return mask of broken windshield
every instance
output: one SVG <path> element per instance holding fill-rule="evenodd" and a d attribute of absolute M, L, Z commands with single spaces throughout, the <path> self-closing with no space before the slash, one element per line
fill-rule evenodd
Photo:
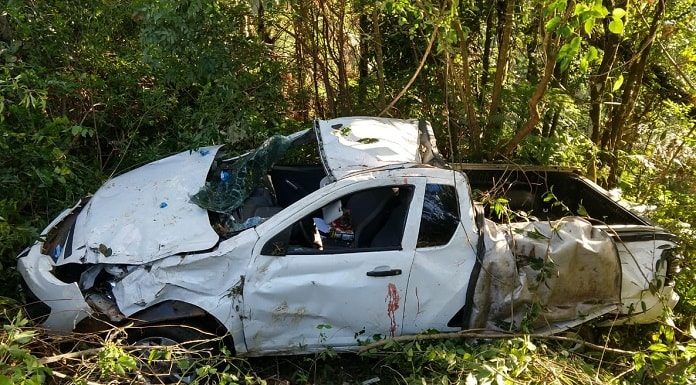
<path fill-rule="evenodd" d="M 190 199 L 200 207 L 214 212 L 231 215 L 242 205 L 245 200 L 251 196 L 256 186 L 258 186 L 271 168 L 286 153 L 293 141 L 288 136 L 275 135 L 264 142 L 259 148 L 240 157 L 230 163 L 222 162 L 217 165 L 217 175 L 207 181 L 204 187 Z"/>
<path fill-rule="evenodd" d="M 218 234 L 224 238 L 228 238 L 233 235 L 248 228 L 256 226 L 277 213 L 289 204 L 319 187 L 318 179 L 323 177 L 323 172 L 307 181 L 306 176 L 299 176 L 307 172 L 302 166 L 288 167 L 282 173 L 283 178 L 274 178 L 272 170 L 276 164 L 299 164 L 312 163 L 312 158 L 318 159 L 315 137 L 310 129 L 288 136 L 276 135 L 268 139 L 257 149 L 235 158 L 228 158 L 222 151 L 212 167 L 204 187 L 190 198 L 193 202 L 211 213 L 211 223 Z M 290 194 L 286 193 L 286 184 L 293 187 L 306 186 L 300 193 Z M 314 154 L 313 158 L 307 148 L 311 146 Z"/>

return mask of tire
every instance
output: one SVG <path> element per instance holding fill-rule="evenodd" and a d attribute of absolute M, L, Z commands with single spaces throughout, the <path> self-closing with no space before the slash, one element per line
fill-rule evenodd
<path fill-rule="evenodd" d="M 145 383 L 159 384 L 178 383 L 184 384 L 191 383 L 195 376 L 195 371 L 191 369 L 196 361 L 209 359 L 217 353 L 220 341 L 215 334 L 207 332 L 192 325 L 169 323 L 163 323 L 139 326 L 127 329 L 128 336 L 127 340 L 130 345 L 142 347 L 134 350 L 133 354 L 138 360 L 139 369 Z M 158 347 L 154 349 L 148 348 L 149 346 Z"/>

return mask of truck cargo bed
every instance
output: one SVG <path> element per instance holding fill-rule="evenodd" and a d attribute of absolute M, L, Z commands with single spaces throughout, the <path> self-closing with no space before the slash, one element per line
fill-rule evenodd
<path fill-rule="evenodd" d="M 611 198 L 607 191 L 571 169 L 531 166 L 476 164 L 451 164 L 454 169 L 464 172 L 468 176 L 474 197 L 488 192 L 495 197 L 505 197 L 508 201 L 510 209 L 524 211 L 542 220 L 554 220 L 571 215 L 580 215 L 584 212 L 590 217 L 609 225 L 651 225 L 647 220 L 639 216 Z M 486 211 L 491 220 L 496 220 L 495 216 Z M 550 197 L 547 193 L 552 193 L 556 198 Z M 562 204 L 553 204 L 560 201 Z"/>

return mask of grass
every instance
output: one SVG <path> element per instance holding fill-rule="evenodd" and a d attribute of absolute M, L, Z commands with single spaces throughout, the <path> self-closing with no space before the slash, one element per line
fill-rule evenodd
<path fill-rule="evenodd" d="M 329 348 L 320 353 L 308 355 L 253 358 L 234 357 L 225 346 L 214 350 L 196 350 L 177 345 L 161 346 L 134 346 L 126 343 L 126 329 L 115 328 L 103 334 L 78 334 L 56 335 L 31 325 L 16 302 L 4 300 L 0 314 L 4 314 L 0 336 L 0 384 L 81 384 L 85 385 L 159 383 L 225 384 L 265 385 L 316 384 L 356 385 L 387 384 L 632 384 L 696 384 L 696 328 L 691 326 L 682 330 L 669 321 L 661 324 L 595 330 L 595 342 L 578 349 L 575 338 L 516 335 L 509 338 L 483 338 L 480 333 L 459 333 L 448 336 L 430 333 L 415 339 L 404 338 L 364 347 L 361 354 L 337 354 Z"/>

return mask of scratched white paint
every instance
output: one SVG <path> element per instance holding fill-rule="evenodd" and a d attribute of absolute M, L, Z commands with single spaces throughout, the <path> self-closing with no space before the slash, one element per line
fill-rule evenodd
<path fill-rule="evenodd" d="M 621 263 L 622 273 L 622 284 L 621 295 L 622 309 L 621 313 L 631 317 L 623 317 L 615 321 L 616 324 L 631 323 L 651 323 L 661 316 L 665 307 L 673 308 L 679 300 L 679 296 L 671 286 L 663 286 L 666 280 L 667 268 L 665 261 L 660 261 L 663 248 L 671 248 L 674 243 L 666 240 L 651 240 L 624 242 L 620 238 L 616 243 Z M 604 231 L 622 233 L 628 231 L 640 231 L 648 233 L 656 230 L 647 226 L 606 226 Z M 651 284 L 661 289 L 655 292 L 650 290 Z"/>
<path fill-rule="evenodd" d="M 368 117 L 349 117 L 326 120 L 318 120 L 315 124 L 318 137 L 323 147 L 321 153 L 324 164 L 332 179 L 341 179 L 354 172 L 372 168 L 398 164 L 415 164 L 426 163 L 433 157 L 429 152 L 423 153 L 425 147 L 437 153 L 437 149 L 434 145 L 434 135 L 428 122 L 425 128 L 425 132 L 419 132 L 418 120 L 408 120 Z"/>
<path fill-rule="evenodd" d="M 469 280 L 476 258 L 477 231 L 473 222 L 473 208 L 468 188 L 460 188 L 467 185 L 465 174 L 451 172 L 439 177 L 431 176 L 427 182 L 445 185 L 459 186 L 458 193 L 461 221 L 449 243 L 441 246 L 417 248 L 410 273 L 409 288 L 406 300 L 403 324 L 403 333 L 408 334 L 417 333 L 427 329 L 436 329 L 442 331 L 456 331 L 459 327 L 448 327 L 447 324 L 463 305 Z"/>
<path fill-rule="evenodd" d="M 340 197 L 369 188 L 404 184 L 404 170 L 381 172 L 378 177 L 359 181 L 343 180 L 333 184 L 333 190 L 327 195 L 320 189 L 256 228 L 260 235 L 247 271 L 244 298 L 244 327 L 249 355 L 318 351 L 330 345 L 340 350 L 354 348 L 359 340 L 365 341 L 375 336 L 401 335 L 404 304 L 408 287 L 408 273 L 413 259 L 425 186 L 425 177 L 407 177 L 407 183 L 415 187 L 414 196 L 411 202 L 401 250 L 348 252 L 344 253 L 276 256 L 261 254 L 262 247 L 277 234 L 300 219 Z M 370 277 L 365 274 L 380 267 L 402 270 L 402 274 L 383 277 Z M 399 297 L 390 295 L 390 283 Z M 290 212 L 290 216 L 282 216 L 286 211 Z M 393 311 L 389 313 L 390 299 Z M 392 316 L 396 323 L 392 326 Z"/>
<path fill-rule="evenodd" d="M 59 280 L 51 273 L 52 267 L 50 257 L 41 254 L 40 245 L 36 244 L 30 251 L 28 255 L 18 260 L 18 269 L 30 290 L 40 299 L 51 307 L 51 313 L 43 325 L 48 328 L 61 332 L 68 332 L 74 329 L 77 323 L 93 312 L 84 299 L 77 283 L 66 283 Z"/>
<path fill-rule="evenodd" d="M 73 238 L 73 254 L 68 258 L 59 258 L 56 264 L 77 263 L 141 264 L 178 253 L 207 249 L 217 244 L 218 236 L 210 225 L 207 211 L 190 201 L 190 197 L 201 189 L 204 183 L 209 169 L 220 146 L 201 148 L 195 151 L 187 151 L 153 162 L 109 180 L 97 191 L 78 217 Z M 111 249 L 113 253 L 108 257 L 98 251 L 101 244 Z"/>
<path fill-rule="evenodd" d="M 317 351 L 331 345 L 339 350 L 353 350 L 357 343 L 374 337 L 417 333 L 427 329 L 458 330 L 446 324 L 464 304 L 469 279 L 476 259 L 477 229 L 468 181 L 463 173 L 437 168 L 397 168 L 391 166 L 424 162 L 423 147 L 434 147 L 433 138 L 419 134 L 417 122 L 360 117 L 318 122 L 327 168 L 338 179 L 290 206 L 263 223 L 221 243 L 211 227 L 206 211 L 191 203 L 188 198 L 202 187 L 218 147 L 183 153 L 150 164 L 110 180 L 96 194 L 79 215 L 75 227 L 72 256 L 54 262 L 40 251 L 41 243 L 36 243 L 25 257 L 19 259 L 18 269 L 33 292 L 53 309 L 45 325 L 56 330 L 68 331 L 92 312 L 77 284 L 60 282 L 51 272 L 53 264 L 90 263 L 135 265 L 126 276 L 114 283 L 113 294 L 122 313 L 129 316 L 165 300 L 184 301 L 203 308 L 225 325 L 233 337 L 237 353 L 253 355 Z M 282 256 L 262 255 L 263 246 L 283 230 L 305 216 L 347 194 L 374 187 L 405 184 L 415 186 L 400 250 Z M 633 322 L 653 322 L 661 311 L 660 297 L 667 298 L 666 306 L 674 306 L 677 297 L 668 286 L 656 297 L 647 290 L 649 281 L 664 277 L 664 268 L 656 269 L 658 247 L 672 243 L 642 241 L 618 246 L 622 272 L 622 312 L 640 308 L 639 301 L 645 302 L 649 310 L 626 320 Z M 462 221 L 448 245 L 415 249 L 426 182 L 457 186 Z M 507 253 L 510 247 L 504 236 L 498 237 L 485 228 L 488 253 Z M 401 269 L 403 274 L 383 277 L 368 277 L 365 272 L 384 269 Z M 108 257 L 97 251 L 101 243 L 113 251 Z M 338 136 L 333 126 L 338 124 L 351 129 Z M 45 233 L 72 210 L 67 210 L 47 227 Z M 359 143 L 360 138 L 378 138 L 376 143 Z M 604 307 L 587 316 L 592 318 L 608 311 Z M 564 328 L 582 321 L 570 320 Z"/>

